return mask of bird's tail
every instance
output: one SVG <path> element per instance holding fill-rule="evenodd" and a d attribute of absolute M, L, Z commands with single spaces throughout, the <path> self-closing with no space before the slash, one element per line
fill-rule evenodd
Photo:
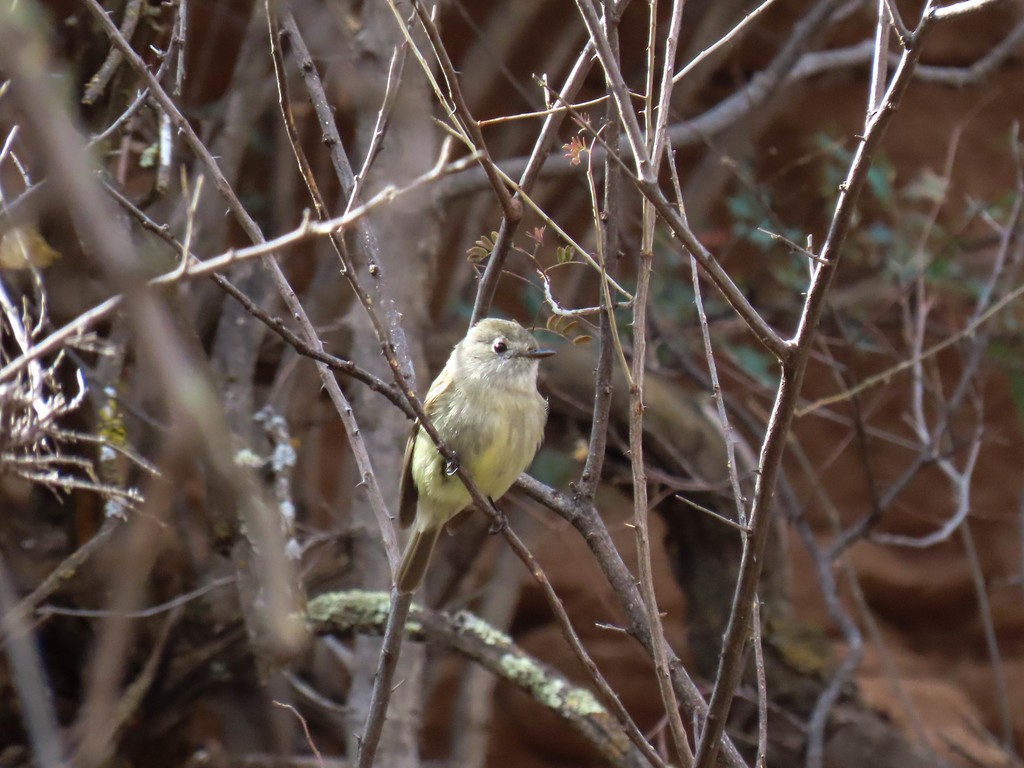
<path fill-rule="evenodd" d="M 435 545 L 444 526 L 422 529 L 415 528 L 405 549 L 396 578 L 396 587 L 400 593 L 411 593 L 419 587 L 423 580 Z"/>

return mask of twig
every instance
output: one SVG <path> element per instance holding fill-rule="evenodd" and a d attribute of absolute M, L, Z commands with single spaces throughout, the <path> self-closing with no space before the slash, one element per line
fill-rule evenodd
<path fill-rule="evenodd" d="M 522 189 L 499 168 L 499 172 L 508 184 L 516 191 L 519 198 L 539 216 L 541 220 L 561 238 L 590 266 L 601 275 L 603 285 L 611 287 L 628 302 L 632 302 L 633 296 L 616 281 L 610 277 L 599 262 L 585 249 L 559 224 L 553 219 Z"/>
<path fill-rule="evenodd" d="M 901 15 L 897 7 L 895 0 L 884 0 L 886 9 L 893 27 L 901 45 L 905 48 L 910 37 L 910 32 L 904 23 Z"/>
<path fill-rule="evenodd" d="M 877 18 L 867 108 L 867 120 L 880 105 L 884 96 L 887 74 L 890 26 L 887 6 L 890 0 L 877 0 Z"/>
<path fill-rule="evenodd" d="M 123 60 L 123 54 L 117 47 L 112 47 L 100 68 L 87 84 L 84 94 L 81 99 L 82 104 L 90 105 L 96 102 L 100 97 Z M 139 20 L 142 0 L 127 0 L 125 7 L 120 30 L 121 35 L 127 40 L 131 40 Z"/>
<path fill-rule="evenodd" d="M 703 61 L 713 54 L 729 47 L 734 41 L 738 40 L 740 36 L 753 21 L 757 19 L 761 14 L 774 4 L 775 0 L 766 0 L 756 8 L 745 15 L 744 19 L 734 26 L 730 31 L 723 35 L 713 44 L 701 52 L 682 69 L 672 77 L 673 83 L 677 83 L 681 80 Z"/>
<path fill-rule="evenodd" d="M 571 109 L 579 111 L 588 107 L 596 106 L 609 101 L 609 96 L 601 96 L 582 102 L 574 103 L 571 107 L 559 106 L 554 106 L 538 111 L 515 114 L 480 120 L 478 122 L 481 127 L 485 127 L 523 120 L 527 120 L 554 115 L 565 112 Z"/>
<path fill-rule="evenodd" d="M 667 127 L 669 123 L 671 97 L 675 81 L 672 76 L 680 34 L 684 4 L 684 0 L 673 0 L 669 24 L 665 32 L 663 47 L 663 68 L 659 87 L 657 104 L 649 103 L 648 110 L 656 109 L 656 119 L 653 126 L 653 133 L 648 132 L 647 138 L 655 173 L 660 170 L 667 144 Z M 650 51 L 649 75 L 653 87 L 654 63 L 654 55 L 656 47 L 655 31 L 657 26 L 656 6 L 652 5 Z M 653 88 L 650 94 L 653 97 Z"/>
<path fill-rule="evenodd" d="M 807 728 L 806 762 L 807 768 L 822 768 L 824 761 L 825 732 L 831 710 L 836 700 L 863 658 L 863 638 L 856 624 L 844 608 L 840 600 L 831 561 L 818 545 L 806 516 L 801 515 L 794 520 L 797 531 L 813 561 L 821 591 L 830 615 L 842 631 L 847 648 L 845 657 L 840 665 L 834 670 L 828 683 L 819 695 L 812 711 Z"/>
<path fill-rule="evenodd" d="M 694 118 L 670 125 L 666 130 L 672 147 L 677 149 L 699 145 L 739 122 L 765 104 L 776 91 L 823 73 L 867 64 L 871 61 L 875 47 L 871 39 L 849 47 L 805 53 L 780 73 L 776 64 L 783 63 L 779 57 L 737 91 Z M 1013 55 L 1024 34 L 1024 21 L 1020 21 L 1003 39 L 974 63 L 966 66 L 948 66 L 918 65 L 914 71 L 914 79 L 963 87 L 977 83 Z M 452 198 L 472 193 L 486 186 L 486 180 L 477 169 L 472 169 L 448 181 L 443 188 L 443 197 Z M 543 172 L 547 178 L 570 175 L 576 171 L 565 158 L 555 157 L 544 163 Z M 508 175 L 520 174 L 532 158 L 518 157 L 501 161 L 500 168 Z M 597 162 L 603 161 L 604 147 L 595 149 Z M 890 63 L 897 64 L 900 56 L 894 52 L 890 54 Z M 620 149 L 629 150 L 628 142 L 623 138 L 620 142 Z"/>
<path fill-rule="evenodd" d="M 956 344 L 964 339 L 969 338 L 998 313 L 1024 294 L 1023 285 L 1005 295 L 988 309 L 958 332 L 927 348 L 921 352 L 879 373 L 866 378 L 855 386 L 837 394 L 820 398 L 797 410 L 795 416 L 799 418 L 826 406 L 842 402 L 875 386 L 882 384 L 889 384 L 894 376 L 910 369 L 921 362 Z"/>
<path fill-rule="evenodd" d="M 757 227 L 756 231 L 760 232 L 776 242 L 781 242 L 790 248 L 791 252 L 798 253 L 815 262 L 822 263 L 821 258 L 808 249 L 799 245 L 783 235 L 761 227 Z"/>
<path fill-rule="evenodd" d="M 634 512 L 633 516 L 640 586 L 653 639 L 653 656 L 656 678 L 675 751 L 683 768 L 692 766 L 693 756 L 679 710 L 679 705 L 670 677 L 665 634 L 654 586 L 648 518 L 650 512 L 643 446 L 644 379 L 647 363 L 647 303 L 652 268 L 655 221 L 653 209 L 645 199 L 642 209 L 642 229 L 636 292 L 633 307 L 633 358 L 629 377 L 629 453 L 632 478 Z M 645 96 L 645 134 L 653 172 L 656 177 L 662 160 L 672 83 L 671 75 L 682 16 L 682 2 L 674 0 L 665 42 L 665 50 L 656 119 L 654 113 L 655 50 L 657 46 L 657 6 L 653 2 L 649 8 L 647 82 Z M 613 70 L 604 62 L 608 89 L 615 95 L 618 85 L 613 74 L 618 65 L 617 51 L 607 45 Z M 599 51 L 609 40 L 594 41 Z M 622 103 L 616 102 L 621 116 Z"/>
<path fill-rule="evenodd" d="M 588 152 L 587 186 L 591 197 L 593 222 L 599 248 L 595 260 L 599 267 L 601 275 L 601 305 L 597 308 L 606 315 L 613 347 L 628 385 L 632 386 L 630 367 L 627 361 L 614 311 L 614 306 L 608 286 L 614 282 L 609 276 L 606 268 L 607 256 L 603 249 L 605 243 L 604 224 L 599 209 L 598 194 L 593 172 L 592 154 Z M 549 297 L 548 281 L 545 275 L 543 281 L 545 288 L 545 295 L 550 304 L 557 306 L 553 297 Z"/>
<path fill-rule="evenodd" d="M 544 594 L 565 638 L 589 677 L 596 684 L 601 699 L 623 729 L 627 736 L 644 756 L 653 768 L 666 768 L 665 764 L 647 741 L 622 704 L 619 698 L 586 650 L 577 634 L 565 609 L 540 565 L 512 529 L 508 526 L 504 532 L 504 536 L 512 549 L 525 565 Z"/>
<path fill-rule="evenodd" d="M 598 57 L 605 72 L 608 87 L 614 98 L 621 123 L 635 163 L 637 178 L 644 182 L 652 183 L 656 180 L 650 157 L 635 113 L 632 106 L 630 92 L 624 80 L 595 8 L 591 0 L 575 0 L 579 9 Z"/>
<path fill-rule="evenodd" d="M 175 73 L 174 95 L 180 97 L 183 93 L 186 74 L 187 46 L 188 16 L 188 0 L 177 0 L 177 12 L 174 30 L 174 41 L 177 46 L 177 65 Z"/>
<path fill-rule="evenodd" d="M 306 720 L 298 711 L 294 706 L 274 700 L 273 704 L 288 710 L 298 719 L 303 729 L 306 741 L 314 755 L 318 768 L 325 768 L 324 760 L 312 737 Z"/>
<path fill-rule="evenodd" d="M 96 533 L 67 557 L 28 595 L 21 600 L 14 609 L 27 617 L 44 601 L 48 598 L 99 549 L 105 544 L 121 521 L 116 518 L 108 518 Z M 4 639 L 2 633 L 0 633 L 0 640 Z"/>
<path fill-rule="evenodd" d="M 691 254 L 698 261 L 709 277 L 767 350 L 782 361 L 790 352 L 789 346 L 756 310 L 709 251 L 701 244 L 684 219 L 679 217 L 672 205 L 664 196 L 656 183 L 647 183 L 630 174 L 630 179 L 639 189 L 646 199 L 650 200 L 653 206 Z M 595 140 L 603 145 L 603 141 L 597 133 L 593 132 Z M 613 152 L 608 157 L 621 162 Z"/>
<path fill-rule="evenodd" d="M 400 89 L 408 49 L 407 45 L 396 46 L 392 55 L 387 76 L 385 93 L 378 111 L 376 121 L 361 169 L 354 179 L 353 186 L 346 207 L 346 211 L 354 205 L 361 198 L 363 185 L 369 169 L 379 152 Z"/>
<path fill-rule="evenodd" d="M 599 348 L 597 366 L 595 372 L 595 389 L 587 456 L 579 479 L 578 494 L 582 501 L 592 504 L 601 478 L 606 452 L 613 387 L 612 366 L 614 312 L 608 304 L 610 300 L 606 283 L 602 280 L 601 302 L 603 311 L 599 317 Z M 602 215 L 597 216 L 595 223 L 599 226 L 599 248 L 603 256 L 601 262 L 604 272 L 608 271 L 610 259 L 616 258 L 621 246 L 622 211 L 623 201 L 620 163 L 610 155 L 606 158 L 604 173 L 604 201 L 602 213 L 606 223 L 602 226 Z M 614 116 L 616 107 L 609 97 L 606 107 L 606 137 L 613 148 L 618 145 L 619 125 Z M 608 34 L 613 50 L 618 55 L 619 43 L 617 25 L 609 23 Z M 592 157 L 588 157 L 588 169 L 592 162 Z M 587 179 L 592 183 L 592 172 Z"/>
<path fill-rule="evenodd" d="M 696 259 L 690 253 L 691 275 L 694 292 L 694 301 L 702 336 L 712 394 L 722 431 L 727 454 L 728 472 L 737 517 L 735 522 L 719 516 L 724 521 L 737 526 L 745 535 L 750 532 L 746 526 L 747 518 L 745 500 L 740 485 L 736 455 L 736 439 L 731 427 L 725 403 L 724 393 L 720 382 L 711 339 L 710 328 L 704 308 Z M 680 216 L 686 223 L 686 216 L 681 186 L 673 153 L 669 161 L 669 167 Z"/>
<path fill-rule="evenodd" d="M 696 501 L 682 494 L 678 494 L 674 497 L 681 502 L 700 512 L 709 516 L 721 523 L 738 531 L 742 534 L 749 534 L 751 530 L 747 526 L 724 516 L 712 509 L 697 503 Z"/>
<path fill-rule="evenodd" d="M 633 517 L 639 567 L 639 581 L 653 640 L 653 655 L 657 681 L 677 754 L 684 768 L 692 765 L 693 757 L 679 712 L 679 706 L 670 680 L 667 654 L 665 648 L 667 644 L 654 590 L 648 524 L 647 481 L 643 464 L 643 387 L 646 364 L 646 308 L 652 258 L 653 254 L 648 251 L 640 253 L 640 269 L 634 304 L 632 383 L 630 387 L 629 432 L 630 457 L 632 476 L 634 511 Z"/>
<path fill-rule="evenodd" d="M 43 768 L 59 768 L 68 764 L 63 755 L 60 732 L 37 643 L 33 641 L 27 625 L 27 616 L 14 604 L 15 595 L 11 586 L 2 554 L 0 553 L 0 633 L 3 637 L 11 683 L 17 693 L 24 716 L 24 724 L 32 750 L 33 759 Z"/>
<path fill-rule="evenodd" d="M 766 674 L 761 635 L 760 601 L 755 599 L 752 611 L 752 644 L 754 649 L 755 669 L 757 689 L 758 721 L 757 751 L 755 758 L 755 768 L 766 768 L 767 743 L 768 735 L 768 700 Z"/>
<path fill-rule="evenodd" d="M 1002 748 L 1012 755 L 1014 751 L 1014 736 L 1013 713 L 1010 702 L 1002 655 L 1000 651 L 996 627 L 983 570 L 974 541 L 969 522 L 965 521 L 960 528 L 960 532 L 978 604 L 978 609 L 994 679 L 995 697 L 999 714 L 1001 743 Z M 966 494 L 972 475 L 968 470 L 963 476 L 961 492 Z"/>
<path fill-rule="evenodd" d="M 479 284 L 470 323 L 475 323 L 487 315 L 518 224 L 503 219 L 498 230 L 498 236 Z M 518 189 L 530 191 L 558 137 L 558 130 L 566 115 L 564 111 L 551 113 L 546 119 L 520 177 Z M 587 46 L 577 59 L 560 92 L 560 96 L 567 102 L 572 100 L 581 88 L 591 67 L 591 46 Z"/>
<path fill-rule="evenodd" d="M 962 0 L 964 1 L 943 7 L 933 8 L 932 12 L 934 20 L 943 21 L 983 10 L 987 7 L 996 6 L 1004 0 Z"/>
<path fill-rule="evenodd" d="M 340 251 L 345 276 L 365 309 L 396 383 L 418 416 L 422 418 L 414 388 L 415 378 L 408 352 L 408 343 L 401 325 L 398 311 L 386 290 L 385 274 L 379 258 L 376 236 L 367 221 L 361 221 L 358 225 L 359 240 L 367 263 L 365 269 L 372 283 L 372 293 L 363 287 L 354 264 L 343 247 Z M 343 195 L 350 196 L 356 189 L 356 182 L 321 79 L 292 13 L 282 15 L 282 36 L 287 35 L 324 137 Z M 429 174 L 435 174 L 446 164 L 441 161 Z M 477 161 L 475 154 L 470 154 L 472 164 Z M 292 144 L 296 152 L 301 152 L 301 147 Z M 465 165 L 468 158 L 462 158 L 458 163 Z M 308 183 L 311 178 L 304 176 Z"/>
<path fill-rule="evenodd" d="M 413 7 L 418 18 L 430 41 L 448 86 L 448 90 L 454 110 L 454 115 L 461 123 L 479 154 L 479 161 L 489 179 L 503 211 L 504 218 L 514 225 L 522 218 L 522 206 L 520 201 L 515 198 L 504 184 L 488 151 L 480 125 L 472 115 L 462 93 L 458 76 L 448 54 L 435 23 L 419 0 L 412 0 Z M 397 8 L 393 7 L 397 17 Z M 414 44 L 410 37 L 409 44 Z"/>
<path fill-rule="evenodd" d="M 338 229 L 351 227 L 371 211 L 388 204 L 396 198 L 448 174 L 460 170 L 473 161 L 469 158 L 462 159 L 432 170 L 414 180 L 401 189 L 390 188 L 383 190 L 364 204 L 338 217 L 321 222 L 304 221 L 293 230 L 277 237 L 246 248 L 232 249 L 212 258 L 193 261 L 185 271 L 178 267 L 148 282 L 154 286 L 170 285 L 180 280 L 210 276 L 241 262 L 259 258 L 294 247 L 313 238 L 327 236 Z M 116 295 L 78 316 L 79 317 L 35 344 L 29 352 L 13 360 L 0 371 L 0 382 L 6 381 L 21 370 L 33 360 L 51 352 L 57 351 L 66 340 L 82 333 L 110 315 L 123 301 L 123 295 Z M 166 232 L 164 225 L 157 225 L 153 231 L 159 234 Z M 118 200 L 128 200 L 122 196 Z"/>
<path fill-rule="evenodd" d="M 526 475 L 522 475 L 515 485 L 528 496 L 539 502 L 574 526 L 592 552 L 627 617 L 626 632 L 637 640 L 653 658 L 654 639 L 644 606 L 644 602 L 635 578 L 625 564 L 598 512 L 593 505 L 578 498 L 570 498 Z M 672 683 L 686 714 L 700 723 L 706 718 L 707 706 L 700 692 L 671 648 L 666 645 L 666 651 Z M 722 734 L 722 760 L 729 768 L 745 768 L 745 763 L 727 735 Z"/>
<path fill-rule="evenodd" d="M 143 609 L 121 612 L 116 615 L 122 618 L 131 618 L 135 619 L 148 618 L 171 611 L 217 589 L 234 584 L 237 579 L 235 575 L 220 578 L 163 603 Z M 92 618 L 103 618 L 115 615 L 110 609 L 78 609 L 49 605 L 44 605 L 37 608 L 37 613 L 44 616 L 53 615 Z"/>

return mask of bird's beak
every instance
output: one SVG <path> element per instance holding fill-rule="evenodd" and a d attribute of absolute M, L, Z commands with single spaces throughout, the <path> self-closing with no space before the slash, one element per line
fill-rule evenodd
<path fill-rule="evenodd" d="M 555 350 L 551 349 L 538 349 L 536 350 L 523 352 L 518 355 L 521 357 L 532 359 L 539 359 L 549 357 L 555 354 Z"/>

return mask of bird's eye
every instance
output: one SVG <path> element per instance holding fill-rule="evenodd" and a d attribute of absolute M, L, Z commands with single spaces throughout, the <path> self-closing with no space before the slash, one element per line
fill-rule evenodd
<path fill-rule="evenodd" d="M 494 352 L 500 355 L 506 353 L 508 350 L 508 345 L 504 339 L 498 338 L 500 339 L 495 340 L 492 346 Z"/>

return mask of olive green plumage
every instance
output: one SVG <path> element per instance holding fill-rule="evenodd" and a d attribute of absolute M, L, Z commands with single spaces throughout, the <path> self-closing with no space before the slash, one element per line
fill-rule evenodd
<path fill-rule="evenodd" d="M 423 407 L 445 445 L 457 455 L 459 466 L 467 472 L 482 493 L 495 501 L 503 495 L 531 462 L 541 442 L 547 415 L 547 403 L 537 390 L 538 360 L 554 352 L 539 348 L 534 336 L 516 322 L 497 319 L 484 319 L 472 327 L 465 338 L 456 345 L 445 366 L 430 388 Z M 470 494 L 460 479 L 448 470 L 432 439 L 416 424 L 407 445 L 400 484 L 399 518 L 402 527 L 414 526 L 395 581 L 400 592 L 413 592 L 423 580 L 435 544 L 443 526 L 471 503 Z"/>

